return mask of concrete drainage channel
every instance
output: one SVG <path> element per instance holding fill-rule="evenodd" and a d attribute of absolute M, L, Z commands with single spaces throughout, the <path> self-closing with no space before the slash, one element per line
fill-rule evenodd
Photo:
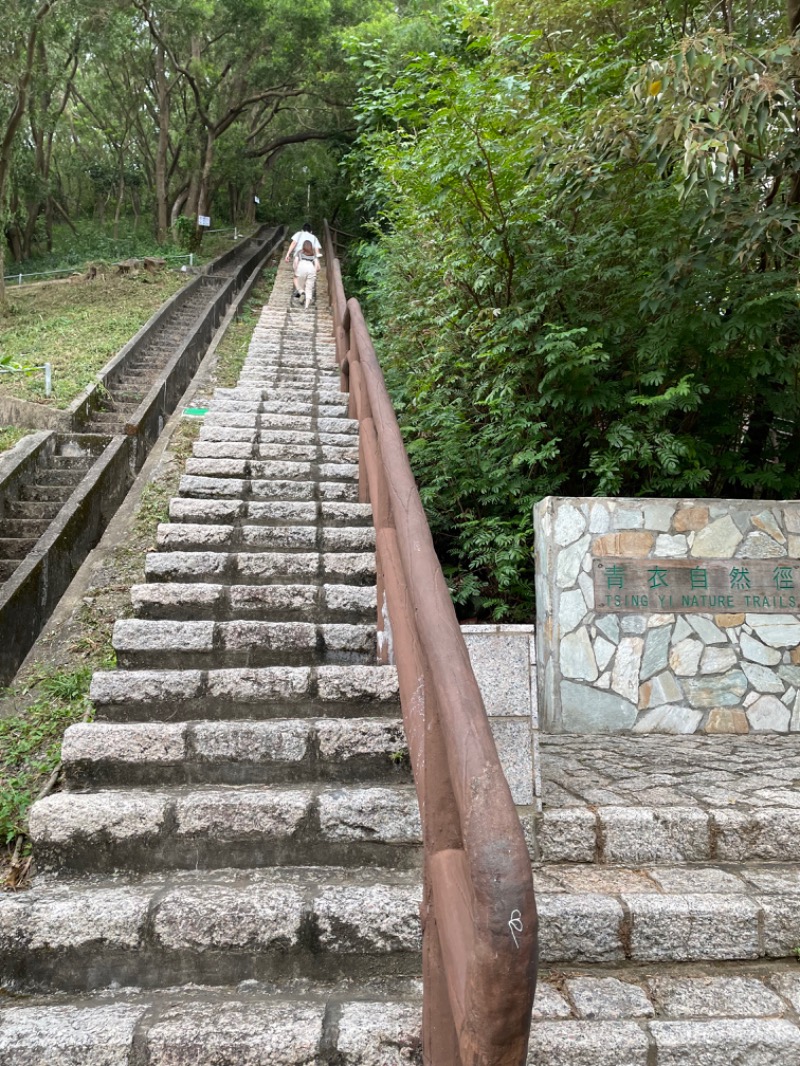
<path fill-rule="evenodd" d="M 255 283 L 266 262 L 284 237 L 284 227 L 263 229 L 208 265 L 201 274 L 168 301 L 100 373 L 97 380 L 64 412 L 43 412 L 36 405 L 0 400 L 0 420 L 23 425 L 47 420 L 54 428 L 29 435 L 0 460 L 0 605 L 0 684 L 8 685 L 89 551 L 93 548 L 130 488 L 134 478 L 200 364 L 217 327 L 232 301 L 241 302 Z"/>

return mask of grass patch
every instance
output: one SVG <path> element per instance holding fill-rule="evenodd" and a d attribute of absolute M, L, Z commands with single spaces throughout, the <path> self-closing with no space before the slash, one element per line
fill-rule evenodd
<path fill-rule="evenodd" d="M 10 426 L 0 426 L 0 453 L 11 449 L 20 440 L 32 432 L 30 428 Z"/>
<path fill-rule="evenodd" d="M 148 225 L 134 226 L 132 219 L 121 219 L 117 238 L 112 224 L 101 224 L 94 220 L 80 220 L 75 222 L 76 234 L 63 223 L 55 224 L 53 231 L 53 252 L 42 251 L 21 262 L 6 261 L 5 270 L 9 286 L 14 287 L 16 276 L 50 271 L 78 270 L 82 272 L 89 263 L 112 263 L 131 258 L 158 257 L 168 258 L 187 254 L 173 241 L 157 244 Z M 195 254 L 194 264 L 202 264 L 228 250 L 232 245 L 232 226 L 228 233 L 204 235 L 200 252 Z M 23 284 L 32 279 L 23 279 Z"/>
<path fill-rule="evenodd" d="M 84 665 L 67 672 L 59 671 L 34 679 L 39 696 L 20 714 L 0 720 L 0 845 L 12 845 L 26 830 L 27 811 L 59 763 L 63 733 L 70 724 L 91 718 L 91 709 L 88 694 L 92 668 Z"/>
<path fill-rule="evenodd" d="M 267 268 L 262 273 L 240 310 L 240 314 L 230 325 L 217 350 L 217 361 L 214 372 L 215 381 L 218 387 L 229 388 L 237 384 L 248 350 L 254 329 L 272 290 L 277 272 L 276 268 Z"/>
<path fill-rule="evenodd" d="M 45 398 L 43 373 L 0 375 L 0 394 L 64 408 L 95 379 L 96 374 L 170 296 L 186 283 L 187 277 L 180 273 L 165 271 L 155 276 L 143 275 L 133 278 L 104 276 L 88 282 L 36 286 L 9 292 L 9 313 L 0 316 L 0 354 L 10 356 L 13 361 L 28 366 L 50 362 L 53 368 L 52 397 Z"/>

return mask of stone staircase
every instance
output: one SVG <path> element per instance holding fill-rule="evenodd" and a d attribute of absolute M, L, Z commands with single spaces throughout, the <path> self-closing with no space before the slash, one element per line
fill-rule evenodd
<path fill-rule="evenodd" d="M 800 1061 L 800 895 L 800 738 L 793 736 L 550 736 L 541 737 L 544 808 L 536 831 L 539 856 L 533 872 L 540 918 L 541 977 L 536 999 L 532 1062 L 552 1066 L 796 1066 Z"/>
<path fill-rule="evenodd" d="M 257 327 L 238 388 L 218 390 L 155 551 L 146 562 L 147 584 L 131 589 L 134 617 L 116 622 L 117 671 L 96 674 L 91 688 L 98 721 L 69 729 L 63 747 L 65 790 L 35 804 L 29 820 L 38 874 L 30 891 L 0 898 L 0 977 L 10 996 L 0 1005 L 0 1065 L 11 1066 L 247 1066 L 265 1063 L 383 1066 L 420 1061 L 420 826 L 400 718 L 395 670 L 377 663 L 374 540 L 369 507 L 357 503 L 357 431 L 340 393 L 327 311 L 290 312 L 291 276 L 285 268 Z"/>
<path fill-rule="evenodd" d="M 207 308 L 210 301 L 224 282 L 224 276 L 209 277 L 178 305 L 173 307 L 166 321 L 144 341 L 134 356 L 126 361 L 115 374 L 102 394 L 96 407 L 91 408 L 86 423 L 86 432 L 113 434 L 124 433 L 126 424 L 139 407 L 169 361 L 196 328 L 198 318 Z"/>
<path fill-rule="evenodd" d="M 55 447 L 42 450 L 30 480 L 20 486 L 18 498 L 3 500 L 0 526 L 0 583 L 8 580 L 47 530 L 108 441 L 105 436 L 66 434 L 58 433 L 55 438 Z"/>
<path fill-rule="evenodd" d="M 97 722 L 70 728 L 63 747 L 66 790 L 35 805 L 30 819 L 38 871 L 32 890 L 0 898 L 0 1066 L 402 1066 L 420 1061 L 420 831 L 415 795 L 409 777 L 394 668 L 376 664 L 374 543 L 369 508 L 357 503 L 357 436 L 338 385 L 327 313 L 288 310 L 292 279 L 283 267 L 255 335 L 237 389 L 218 390 L 141 584 L 131 590 L 134 617 L 116 623 L 118 669 L 93 678 Z M 543 737 L 544 810 L 536 823 L 534 873 L 539 911 L 542 966 L 528 1061 L 531 1066 L 798 1066 L 800 1062 L 800 741 L 791 737 Z"/>

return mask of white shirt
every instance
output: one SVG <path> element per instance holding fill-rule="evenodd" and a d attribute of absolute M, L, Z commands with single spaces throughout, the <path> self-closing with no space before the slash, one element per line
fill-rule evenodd
<path fill-rule="evenodd" d="M 305 240 L 310 240 L 314 248 L 315 254 L 317 258 L 322 257 L 322 248 L 320 242 L 311 232 L 302 230 L 294 234 L 292 238 L 292 256 L 299 256 L 301 253 L 302 245 Z"/>

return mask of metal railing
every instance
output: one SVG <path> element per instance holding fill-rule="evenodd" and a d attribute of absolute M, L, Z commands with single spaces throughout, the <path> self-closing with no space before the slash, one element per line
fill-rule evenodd
<path fill-rule="evenodd" d="M 397 665 L 402 712 L 421 815 L 424 853 L 423 938 L 423 1055 L 426 1066 L 525 1066 L 537 965 L 537 921 L 530 860 L 516 808 L 499 761 L 490 726 L 428 526 L 383 376 L 358 301 L 346 298 L 329 228 L 325 223 L 323 244 L 343 391 L 349 392 L 349 414 L 359 419 L 359 499 L 371 503 L 376 533 L 379 645 L 383 660 Z"/>

